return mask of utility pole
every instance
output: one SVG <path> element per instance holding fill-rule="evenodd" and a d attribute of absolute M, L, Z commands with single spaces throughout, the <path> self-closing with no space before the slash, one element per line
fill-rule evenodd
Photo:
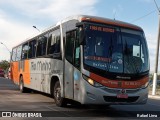
<path fill-rule="evenodd" d="M 0 42 L 0 44 L 4 45 L 5 47 L 9 52 L 11 55 L 11 52 L 8 48 L 4 43 Z"/>
<path fill-rule="evenodd" d="M 160 38 L 160 9 L 159 9 L 157 4 L 155 0 L 154 1 L 154 2 L 157 8 L 158 12 L 159 21 L 158 26 L 158 30 L 157 43 L 156 55 L 155 66 L 155 70 L 153 78 L 153 84 L 152 91 L 152 95 L 156 95 L 156 91 L 157 79 L 158 65 L 159 52 Z"/>

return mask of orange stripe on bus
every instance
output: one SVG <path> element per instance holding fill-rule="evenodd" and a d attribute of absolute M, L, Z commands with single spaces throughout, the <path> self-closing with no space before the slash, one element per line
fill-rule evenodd
<path fill-rule="evenodd" d="M 114 88 L 118 88 L 129 89 L 140 88 L 148 82 L 149 78 L 150 77 L 145 77 L 141 79 L 137 80 L 133 81 L 135 80 L 130 81 L 126 80 L 111 80 L 100 76 L 93 73 L 91 73 L 90 76 L 90 78 L 96 81 L 97 82 L 98 82 L 103 85 L 107 87 Z"/>
<path fill-rule="evenodd" d="M 14 82 L 15 83 L 19 83 L 19 79 L 18 75 L 19 77 L 18 72 L 18 62 L 12 62 L 11 65 L 11 78 Z"/>
<path fill-rule="evenodd" d="M 23 76 L 24 81 L 24 85 L 25 84 L 29 85 L 30 83 L 30 71 L 29 64 L 29 60 L 25 60 L 24 63 L 24 72 L 22 73 L 24 77 Z"/>
<path fill-rule="evenodd" d="M 15 82 L 13 83 L 19 84 L 20 79 L 20 75 L 24 76 L 23 77 L 23 81 L 25 85 L 29 85 L 30 83 L 30 71 L 29 64 L 29 60 L 25 60 L 25 61 L 12 62 L 11 65 L 11 77 L 12 75 L 11 79 Z M 25 69 L 22 69 L 22 65 L 24 68 Z"/>

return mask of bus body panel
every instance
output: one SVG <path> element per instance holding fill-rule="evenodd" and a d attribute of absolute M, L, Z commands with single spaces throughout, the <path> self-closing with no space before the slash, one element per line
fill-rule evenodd
<path fill-rule="evenodd" d="M 73 74 L 74 68 L 72 64 L 70 64 L 66 59 L 65 61 L 65 74 L 64 72 L 65 78 L 65 98 L 73 99 L 73 94 L 74 96 L 73 91 L 74 93 L 73 88 L 74 83 L 73 78 Z"/>
<path fill-rule="evenodd" d="M 95 87 L 89 84 L 83 77 L 83 75 L 91 76 L 90 75 L 92 74 L 89 71 L 83 70 L 83 73 L 79 73 L 81 74 L 79 80 L 80 78 L 80 88 L 79 95 L 82 97 L 78 97 L 80 98 L 75 100 L 79 101 L 82 104 L 95 104 L 100 105 L 107 104 L 111 105 L 110 104 L 116 105 L 114 104 L 145 104 L 147 102 L 148 98 L 148 90 L 149 92 L 148 86 L 145 88 L 140 88 L 142 87 L 136 88 L 137 87 L 133 88 L 112 88 L 104 86 L 99 87 Z M 123 91 L 121 90 L 125 90 L 125 95 L 126 93 L 131 101 L 127 101 L 127 99 L 123 99 L 122 97 L 121 101 L 118 101 L 117 95 Z M 133 86 L 131 85 L 127 85 L 131 87 Z M 134 99 L 136 99 L 133 101 L 131 100 Z M 131 97 L 132 99 L 130 99 Z"/>
<path fill-rule="evenodd" d="M 49 93 L 51 92 L 50 89 L 51 79 L 53 76 L 57 76 L 58 77 L 60 81 L 62 81 L 63 71 L 63 64 L 62 60 L 60 60 L 49 58 L 39 58 L 35 59 L 31 59 L 29 63 L 30 63 L 30 74 L 31 84 L 29 85 L 25 85 L 26 87 L 40 91 L 47 93 L 51 94 Z"/>
<path fill-rule="evenodd" d="M 22 73 L 19 74 L 23 75 L 24 87 L 26 85 L 30 85 L 31 82 L 30 77 L 30 73 L 29 60 L 25 60 L 21 63 L 23 64 L 23 69 Z"/>
<path fill-rule="evenodd" d="M 81 102 L 83 104 L 145 104 L 147 102 L 148 96 L 148 88 L 144 89 L 140 89 L 136 90 L 132 89 L 126 89 L 126 91 L 130 91 L 130 93 L 127 93 L 129 98 L 132 98 L 131 101 L 127 100 L 128 99 L 123 99 L 119 100 L 117 97 L 117 93 L 116 92 L 114 93 L 113 91 L 121 91 L 121 89 L 115 89 L 117 88 L 105 90 L 105 87 L 99 88 L 94 87 L 89 84 L 89 83 L 84 80 L 82 80 L 83 91 L 82 94 L 83 98 Z M 132 99 L 136 99 L 134 100 L 132 102 Z M 134 92 L 131 92 L 132 91 Z"/>
<path fill-rule="evenodd" d="M 81 81 L 82 83 L 81 77 L 81 73 L 79 69 L 75 68 L 74 69 L 73 77 L 74 75 L 73 80 L 74 78 L 74 89 L 73 87 L 74 93 L 74 100 L 77 101 L 81 101 L 82 97 L 82 91 L 83 89 L 81 87 Z"/>
<path fill-rule="evenodd" d="M 12 62 L 11 65 L 11 70 L 12 76 L 11 74 L 12 78 L 11 79 L 15 82 L 13 83 L 19 84 L 19 80 L 18 67 L 18 62 Z"/>
<path fill-rule="evenodd" d="M 103 85 L 110 88 L 114 88 L 129 89 L 135 89 L 143 87 L 141 86 L 146 86 L 144 85 L 148 82 L 149 78 L 150 77 L 146 76 L 137 80 L 128 81 L 123 79 L 116 81 L 118 80 L 113 80 L 107 79 L 98 75 L 94 74 L 95 73 L 90 73 L 90 78 L 94 79 L 94 80 Z"/>
<path fill-rule="evenodd" d="M 79 70 L 74 70 L 77 72 L 74 72 L 74 99 L 82 104 L 95 104 L 99 105 L 108 104 L 129 104 L 145 104 L 147 102 L 148 96 L 148 87 L 143 89 L 141 88 L 130 89 L 126 88 L 125 90 L 130 100 L 124 99 L 120 101 L 119 102 L 117 96 L 119 92 L 120 94 L 123 89 L 124 88 L 109 88 L 105 86 L 99 87 L 94 87 L 89 84 L 83 77 Z"/>

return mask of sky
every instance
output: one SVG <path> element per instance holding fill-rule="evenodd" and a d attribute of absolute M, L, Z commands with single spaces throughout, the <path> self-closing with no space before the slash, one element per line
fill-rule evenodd
<path fill-rule="evenodd" d="M 0 0 L 0 42 L 4 44 L 0 44 L 0 60 L 10 60 L 10 54 L 8 48 L 11 52 L 13 46 L 18 44 L 34 34 L 38 34 L 38 31 L 31 26 L 36 26 L 38 29 L 43 30 L 55 24 L 59 21 L 64 19 L 69 16 L 79 14 L 91 15 L 108 18 L 122 21 L 131 23 L 140 26 L 144 30 L 148 45 L 149 49 L 150 61 L 150 70 L 154 72 L 155 62 L 156 46 L 157 42 L 158 28 L 158 12 L 154 3 L 154 0 Z M 158 6 L 160 7 L 160 0 L 156 0 Z M 159 72 L 160 70 L 160 64 L 159 66 Z"/>

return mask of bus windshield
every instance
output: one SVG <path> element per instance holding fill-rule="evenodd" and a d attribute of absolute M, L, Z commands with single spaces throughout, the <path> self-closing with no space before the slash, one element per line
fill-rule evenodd
<path fill-rule="evenodd" d="M 84 29 L 85 31 L 85 43 L 83 49 L 84 47 L 84 65 L 86 65 L 95 69 L 99 69 L 107 72 L 116 73 L 132 74 L 136 74 L 148 71 L 149 69 L 148 49 L 144 35 L 142 31 L 139 31 L 128 29 L 118 27 L 104 26 L 90 24 L 86 24 Z"/>

